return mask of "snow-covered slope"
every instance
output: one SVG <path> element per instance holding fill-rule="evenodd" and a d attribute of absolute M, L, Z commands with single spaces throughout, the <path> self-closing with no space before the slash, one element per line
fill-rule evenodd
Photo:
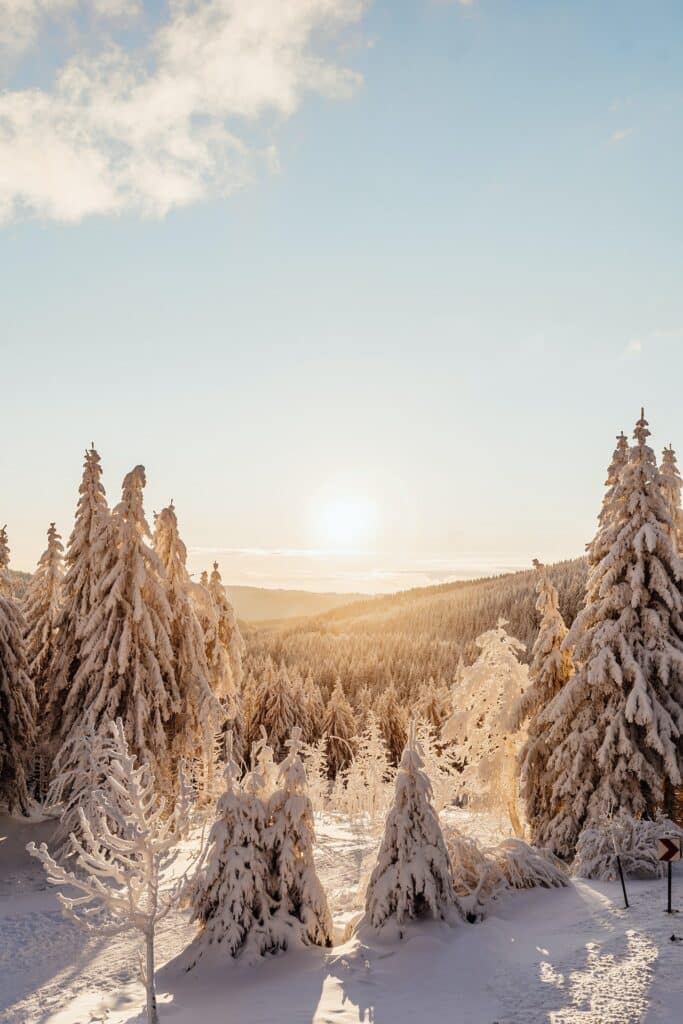
<path fill-rule="evenodd" d="M 171 1024 L 227 1024 L 330 1024 L 442 1022 L 477 1024 L 672 1024 L 679 1019 L 683 990 L 683 942 L 670 941 L 672 934 L 683 935 L 683 922 L 665 913 L 666 882 L 629 882 L 631 909 L 624 911 L 619 884 L 574 882 L 568 889 L 504 894 L 483 924 L 449 926 L 426 923 L 411 927 L 403 942 L 395 944 L 374 939 L 362 946 L 357 938 L 333 948 L 285 954 L 253 964 L 221 958 L 186 973 L 181 954 L 194 934 L 187 911 L 180 911 L 163 926 L 158 941 L 160 1016 Z M 133 1024 L 142 1021 L 143 990 L 137 979 L 137 943 L 135 937 L 87 938 L 64 919 L 38 863 L 24 852 L 24 843 L 49 837 L 50 824 L 21 824 L 2 817 L 0 821 L 0 1023 L 5 1024 Z M 352 830 L 345 822 L 326 819 L 318 825 L 317 862 L 339 933 L 358 905 L 358 882 L 371 866 L 379 839 L 376 835 Z M 458 812 L 460 826 L 473 834 L 491 824 L 485 818 Z M 675 871 L 674 896 L 683 906 L 683 872 Z"/>

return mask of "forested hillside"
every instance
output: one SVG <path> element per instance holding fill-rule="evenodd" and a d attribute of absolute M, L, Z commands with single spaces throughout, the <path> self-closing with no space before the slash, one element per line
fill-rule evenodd
<path fill-rule="evenodd" d="M 327 698 L 338 677 L 353 704 L 360 701 L 360 691 L 382 692 L 392 682 L 403 700 L 410 701 L 419 697 L 422 684 L 430 679 L 451 685 L 461 656 L 467 664 L 476 657 L 475 637 L 496 625 L 500 618 L 507 619 L 509 632 L 525 643 L 527 659 L 538 630 L 534 575 L 532 570 L 497 577 L 449 583 L 351 603 L 292 626 L 284 624 L 247 633 L 248 652 L 247 667 L 258 677 L 267 658 L 297 670 L 303 678 L 310 675 Z M 583 600 L 587 571 L 585 559 L 568 560 L 547 568 L 549 577 L 558 590 L 561 610 L 568 624 L 574 620 Z"/>

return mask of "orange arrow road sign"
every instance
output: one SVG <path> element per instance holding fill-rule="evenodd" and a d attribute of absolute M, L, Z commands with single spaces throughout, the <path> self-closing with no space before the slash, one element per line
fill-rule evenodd
<path fill-rule="evenodd" d="M 669 862 L 676 861 L 681 859 L 681 839 L 676 837 L 657 839 L 657 857 L 660 862 Z"/>

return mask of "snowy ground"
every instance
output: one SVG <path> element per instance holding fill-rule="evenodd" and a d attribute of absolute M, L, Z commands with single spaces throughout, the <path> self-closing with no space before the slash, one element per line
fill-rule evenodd
<path fill-rule="evenodd" d="M 160 1017 L 171 1024 L 319 1024 L 445 1022 L 461 1024 L 671 1024 L 683 1018 L 683 942 L 671 942 L 671 934 L 683 935 L 683 918 L 665 914 L 666 882 L 630 882 L 631 910 L 623 910 L 620 886 L 576 881 L 568 890 L 511 893 L 498 900 L 485 923 L 448 928 L 431 924 L 417 926 L 396 946 L 373 939 L 366 947 L 355 938 L 330 950 L 290 953 L 253 965 L 237 962 L 205 964 L 186 974 L 175 960 L 195 934 L 183 911 L 165 923 L 158 937 Z M 89 938 L 64 919 L 41 866 L 24 852 L 25 842 L 49 840 L 50 824 L 22 824 L 0 817 L 0 1023 L 5 1024 L 133 1024 L 142 1021 L 143 992 L 136 979 L 138 946 L 135 937 Z M 319 823 L 318 864 L 341 936 L 357 905 L 358 881 L 370 866 L 378 839 L 339 820 Z M 480 817 L 462 815 L 463 826 L 476 835 L 494 826 Z M 683 909 L 683 871 L 674 878 L 674 904 Z"/>

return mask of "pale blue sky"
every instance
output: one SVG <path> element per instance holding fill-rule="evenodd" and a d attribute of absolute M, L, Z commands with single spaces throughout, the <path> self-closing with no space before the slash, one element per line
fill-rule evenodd
<path fill-rule="evenodd" d="M 101 25 L 71 0 L 70 21 L 29 24 L 22 47 L 6 45 L 0 115 L 0 301 L 2 336 L 1 522 L 7 521 L 15 568 L 31 568 L 42 549 L 49 519 L 69 534 L 84 445 L 96 440 L 112 502 L 125 471 L 139 461 L 148 468 L 148 513 L 173 497 L 195 570 L 219 551 L 227 581 L 341 589 L 382 589 L 579 554 L 592 533 L 616 432 L 631 429 L 643 401 L 657 446 L 683 446 L 683 358 L 682 223 L 683 7 L 675 2 L 499 2 L 476 0 L 471 6 L 415 0 L 328 3 L 323 34 L 293 45 L 300 23 L 277 25 L 289 45 L 285 78 L 269 59 L 241 67 L 239 81 L 204 78 L 203 87 L 233 98 L 227 114 L 204 97 L 192 123 L 227 126 L 240 139 L 237 165 L 222 141 L 192 146 L 183 169 L 214 161 L 159 212 L 176 183 L 167 178 L 169 158 L 191 135 L 173 136 L 175 114 L 190 93 L 183 65 L 198 59 L 190 45 L 176 56 L 163 153 L 145 148 L 159 111 L 139 113 L 145 139 L 134 143 L 137 95 L 125 98 L 125 134 L 110 138 L 112 113 L 92 113 L 84 141 L 79 98 L 65 109 L 53 83 L 55 72 L 84 52 L 100 53 L 110 32 L 135 54 L 169 15 L 158 3 L 123 25 Z M 325 504 L 340 498 L 375 506 L 372 527 L 340 540 L 356 553 L 338 552 L 340 538 L 323 528 Z M 323 0 L 298 0 L 291 6 L 313 25 Z M 328 63 L 325 82 L 309 81 L 311 54 Z M 25 111 L 30 84 L 42 87 L 40 105 Z M 73 148 L 62 163 L 63 132 Z M 226 12 L 228 0 L 201 0 Z M 256 78 L 270 75 L 264 99 Z M 0 0 L 2 11 L 25 0 Z"/>

